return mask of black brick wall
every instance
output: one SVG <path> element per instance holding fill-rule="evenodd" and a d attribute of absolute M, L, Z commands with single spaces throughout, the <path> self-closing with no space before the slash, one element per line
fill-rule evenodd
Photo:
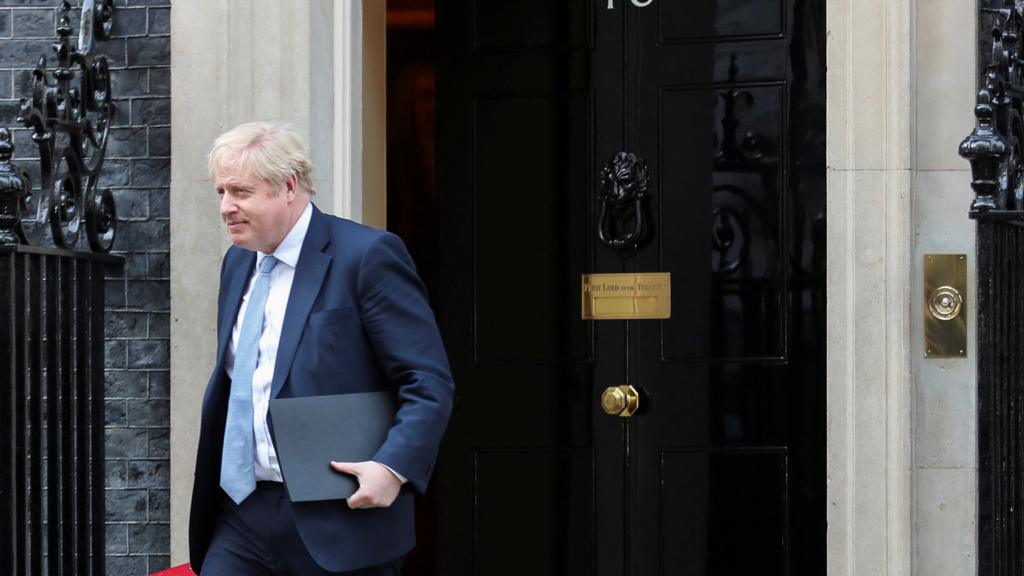
<path fill-rule="evenodd" d="M 126 257 L 126 265 L 107 274 L 106 314 L 107 559 L 109 576 L 140 576 L 165 568 L 169 563 L 169 276 L 170 88 L 170 0 L 115 0 L 114 38 L 94 44 L 94 53 L 107 55 L 112 67 L 113 93 L 119 108 L 110 139 L 102 184 L 113 190 L 120 220 L 114 252 Z M 29 69 L 43 53 L 52 61 L 50 45 L 54 40 L 58 0 L 0 0 L 0 125 L 16 129 L 17 99 L 29 95 Z M 15 132 L 18 163 L 31 171 L 34 149 L 23 129 Z M 72 14 L 76 37 L 78 12 Z"/>

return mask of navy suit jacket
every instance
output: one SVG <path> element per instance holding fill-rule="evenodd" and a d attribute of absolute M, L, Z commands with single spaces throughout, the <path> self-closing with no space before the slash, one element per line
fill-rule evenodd
<path fill-rule="evenodd" d="M 444 348 L 424 288 L 405 247 L 395 235 L 321 213 L 315 206 L 297 265 L 283 323 L 272 383 L 271 397 L 296 397 L 385 390 L 395 391 L 399 402 L 395 423 L 373 459 L 406 476 L 409 485 L 421 492 L 425 490 L 452 405 L 453 384 Z M 220 463 L 230 384 L 224 368 L 225 353 L 247 283 L 255 267 L 255 252 L 232 246 L 223 258 L 218 305 L 218 347 L 215 367 L 204 396 L 189 528 L 190 560 L 194 570 L 200 572 L 220 508 Z M 390 508 L 350 510 L 344 501 L 292 503 L 297 528 L 313 558 L 327 571 L 348 571 L 385 562 L 406 554 L 415 543 L 412 492 L 404 488 Z"/>

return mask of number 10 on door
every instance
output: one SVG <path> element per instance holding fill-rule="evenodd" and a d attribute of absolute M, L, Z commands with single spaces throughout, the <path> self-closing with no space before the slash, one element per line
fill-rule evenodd
<path fill-rule="evenodd" d="M 654 0 L 631 0 L 632 4 L 637 7 L 645 7 L 651 4 Z M 608 10 L 614 10 L 614 0 L 608 0 L 607 7 Z"/>

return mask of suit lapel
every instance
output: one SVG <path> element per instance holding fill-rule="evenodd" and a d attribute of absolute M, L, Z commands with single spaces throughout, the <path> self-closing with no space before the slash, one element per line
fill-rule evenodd
<path fill-rule="evenodd" d="M 222 310 L 222 314 L 219 320 L 218 335 L 218 344 L 217 367 L 223 366 L 224 355 L 231 337 L 246 286 L 255 265 L 255 252 L 244 250 L 242 255 L 236 259 L 236 263 L 230 264 L 226 276 L 227 285 L 224 289 L 225 293 Z"/>
<path fill-rule="evenodd" d="M 282 388 L 293 361 L 297 346 L 310 311 L 319 293 L 331 261 L 331 256 L 323 251 L 329 242 L 326 217 L 314 206 L 308 230 L 301 249 L 287 305 L 279 343 L 272 383 L 271 398 L 276 398 Z"/>

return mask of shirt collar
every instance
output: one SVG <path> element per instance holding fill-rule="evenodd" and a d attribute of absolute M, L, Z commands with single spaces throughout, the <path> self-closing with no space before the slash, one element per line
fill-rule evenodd
<path fill-rule="evenodd" d="M 296 267 L 304 240 L 308 229 L 312 214 L 312 202 L 309 202 L 298 220 L 291 229 L 272 254 L 277 259 L 282 263 L 286 264 L 293 268 Z M 257 251 L 257 270 L 262 259 L 268 255 L 267 254 Z"/>

